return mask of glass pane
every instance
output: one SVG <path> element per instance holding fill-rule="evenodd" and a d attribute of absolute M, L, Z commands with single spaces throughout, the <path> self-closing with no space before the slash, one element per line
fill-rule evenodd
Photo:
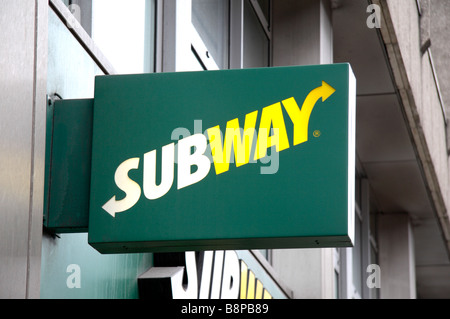
<path fill-rule="evenodd" d="M 135 0 L 131 1 L 117 0 L 92 0 L 92 38 L 101 51 L 112 64 L 118 73 L 134 73 L 153 72 L 154 68 L 154 27 L 155 23 L 154 14 L 154 4 L 155 0 Z"/>
<path fill-rule="evenodd" d="M 266 260 L 268 259 L 268 250 L 266 249 L 263 249 L 259 250 L 259 251 Z"/>
<path fill-rule="evenodd" d="M 269 66 L 269 42 L 263 29 L 249 1 L 245 1 L 244 8 L 244 49 L 243 64 L 244 68 L 259 67 L 265 67 Z"/>
<path fill-rule="evenodd" d="M 192 0 L 192 23 L 196 29 L 208 50 L 209 54 L 214 60 L 220 69 L 224 69 L 228 67 L 228 19 L 228 1 L 220 0 Z"/>
<path fill-rule="evenodd" d="M 71 33 L 65 24 L 61 21 L 53 10 L 49 10 L 48 23 L 48 66 L 47 89 L 48 94 L 58 93 L 63 99 L 90 98 L 94 98 L 94 76 L 104 74 L 101 70 Z"/>

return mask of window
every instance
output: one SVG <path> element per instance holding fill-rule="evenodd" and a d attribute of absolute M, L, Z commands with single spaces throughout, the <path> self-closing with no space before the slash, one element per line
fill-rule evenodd
<path fill-rule="evenodd" d="M 244 68 L 259 67 L 266 67 L 270 65 L 269 60 L 269 35 L 268 24 L 262 10 L 259 6 L 259 2 L 244 1 L 244 35 L 243 66 Z M 267 6 L 268 5 L 267 1 L 265 1 Z M 260 13 L 258 17 L 258 13 Z"/>
<path fill-rule="evenodd" d="M 63 0 L 64 3 L 79 22 L 88 35 L 92 38 L 97 48 L 106 58 L 112 65 L 117 73 L 143 73 L 154 72 L 155 68 L 155 8 L 156 10 L 155 0 L 135 0 L 131 1 L 119 0 Z"/>
<path fill-rule="evenodd" d="M 189 49 L 192 50 L 189 59 L 185 59 L 186 55 L 183 56 L 186 65 L 176 68 L 180 70 L 205 70 L 235 68 L 265 67 L 270 66 L 270 42 L 271 36 L 269 23 L 270 11 L 270 1 L 244 0 L 240 1 L 218 0 L 191 0 L 191 25 L 185 26 L 182 37 L 190 37 L 191 45 Z"/>
<path fill-rule="evenodd" d="M 99 48 L 111 62 L 116 69 L 118 73 L 146 73 L 154 71 L 154 30 L 155 20 L 154 16 L 155 8 L 154 0 L 135 0 L 131 1 L 117 0 L 92 0 L 92 38 Z"/>
<path fill-rule="evenodd" d="M 354 248 L 340 248 L 337 258 L 339 261 L 335 266 L 335 270 L 338 276 L 337 282 L 338 286 L 338 298 L 351 299 L 358 298 L 379 298 L 379 289 L 373 288 L 369 288 L 366 283 L 368 274 L 367 269 L 368 265 L 377 263 L 376 223 L 376 209 L 370 201 L 369 186 L 368 182 L 357 170 L 355 184 L 355 225 Z"/>
<path fill-rule="evenodd" d="M 192 23 L 194 28 L 195 38 L 199 37 L 205 47 L 202 47 L 198 39 L 193 41 L 193 48 L 198 56 L 204 54 L 207 59 L 212 59 L 218 69 L 228 69 L 228 55 L 229 23 L 229 2 L 221 0 L 192 0 Z"/>

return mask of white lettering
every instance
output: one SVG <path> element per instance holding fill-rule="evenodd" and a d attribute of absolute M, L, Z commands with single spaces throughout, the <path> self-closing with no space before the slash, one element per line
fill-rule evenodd
<path fill-rule="evenodd" d="M 208 299 L 209 297 L 210 290 L 211 276 L 214 252 L 212 251 L 205 251 L 203 257 L 203 263 L 202 270 L 201 283 L 200 290 L 199 299 Z"/>
<path fill-rule="evenodd" d="M 202 134 L 195 134 L 179 141 L 178 146 L 178 173 L 177 188 L 180 189 L 196 183 L 206 177 L 210 170 L 211 165 L 209 158 L 204 155 L 207 147 L 207 138 Z M 191 166 L 197 166 L 197 170 L 193 173 L 191 171 Z M 195 151 L 191 155 L 191 148 L 194 147 Z"/>
<path fill-rule="evenodd" d="M 184 287 L 182 282 L 183 276 L 183 272 L 180 272 L 181 275 L 173 278 L 172 283 L 172 294 L 174 299 L 196 299 L 198 294 L 198 287 L 197 268 L 196 263 L 195 252 L 186 252 L 185 256 L 186 264 L 186 269 L 188 281 L 187 287 Z"/>
<path fill-rule="evenodd" d="M 225 251 L 225 258 L 223 274 L 222 286 L 221 299 L 237 299 L 239 295 L 240 283 L 240 275 L 239 260 L 237 254 L 233 251 Z"/>
<path fill-rule="evenodd" d="M 211 291 L 211 299 L 219 299 L 220 297 L 220 292 L 222 277 L 223 263 L 224 255 L 224 251 L 215 251 L 214 269 L 213 273 L 213 277 Z"/>
<path fill-rule="evenodd" d="M 129 178 L 128 173 L 131 169 L 137 169 L 139 166 L 139 158 L 132 158 L 127 160 L 120 164 L 115 173 L 115 183 L 120 189 L 126 193 L 126 197 L 121 200 L 116 200 L 116 196 L 113 196 L 102 208 L 114 217 L 116 213 L 125 211 L 129 209 L 137 203 L 140 197 L 141 193 L 141 189 L 139 185 L 134 181 Z"/>
<path fill-rule="evenodd" d="M 144 194 L 148 199 L 153 200 L 161 197 L 165 195 L 170 189 L 173 183 L 174 173 L 174 161 L 175 145 L 176 144 L 172 143 L 167 145 L 162 148 L 161 181 L 160 185 L 156 186 L 156 150 L 144 154 L 144 159 L 143 184 Z"/>

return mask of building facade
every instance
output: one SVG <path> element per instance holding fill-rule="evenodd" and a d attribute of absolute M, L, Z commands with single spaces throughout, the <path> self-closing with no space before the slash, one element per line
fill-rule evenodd
<path fill-rule="evenodd" d="M 333 299 L 450 298 L 450 198 L 447 113 L 445 101 L 450 98 L 446 25 L 450 10 L 446 0 L 183 0 L 26 0 L 14 1 L 2 0 L 0 16 L 0 66 L 3 76 L 0 86 L 0 131 L 2 150 L 0 154 L 0 298 L 159 298 L 320 298 Z M 46 165 L 48 105 L 58 100 L 93 98 L 95 75 L 107 75 L 329 64 L 342 62 L 351 64 L 357 80 L 356 110 L 355 227 L 354 247 L 349 248 L 267 249 L 251 251 L 215 251 L 176 253 L 100 254 L 87 243 L 87 232 L 55 232 L 45 226 L 47 196 Z M 197 130 L 199 123 L 192 123 L 189 132 Z M 228 279 L 235 284 L 224 285 Z"/>

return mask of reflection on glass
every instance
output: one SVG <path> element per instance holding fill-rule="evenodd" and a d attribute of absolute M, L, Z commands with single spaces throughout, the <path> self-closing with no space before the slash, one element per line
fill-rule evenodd
<path fill-rule="evenodd" d="M 209 52 L 219 68 L 222 69 L 227 68 L 228 54 L 227 55 L 228 37 L 228 1 L 218 0 L 192 0 L 192 23 L 200 36 Z"/>
<path fill-rule="evenodd" d="M 264 67 L 269 66 L 269 42 L 263 29 L 249 1 L 244 1 L 244 51 L 243 64 L 244 68 L 259 67 Z"/>
<path fill-rule="evenodd" d="M 112 64 L 118 73 L 133 73 L 154 72 L 154 20 L 154 0 L 135 0 L 131 1 L 117 0 L 92 0 L 92 38 L 101 51 Z"/>

